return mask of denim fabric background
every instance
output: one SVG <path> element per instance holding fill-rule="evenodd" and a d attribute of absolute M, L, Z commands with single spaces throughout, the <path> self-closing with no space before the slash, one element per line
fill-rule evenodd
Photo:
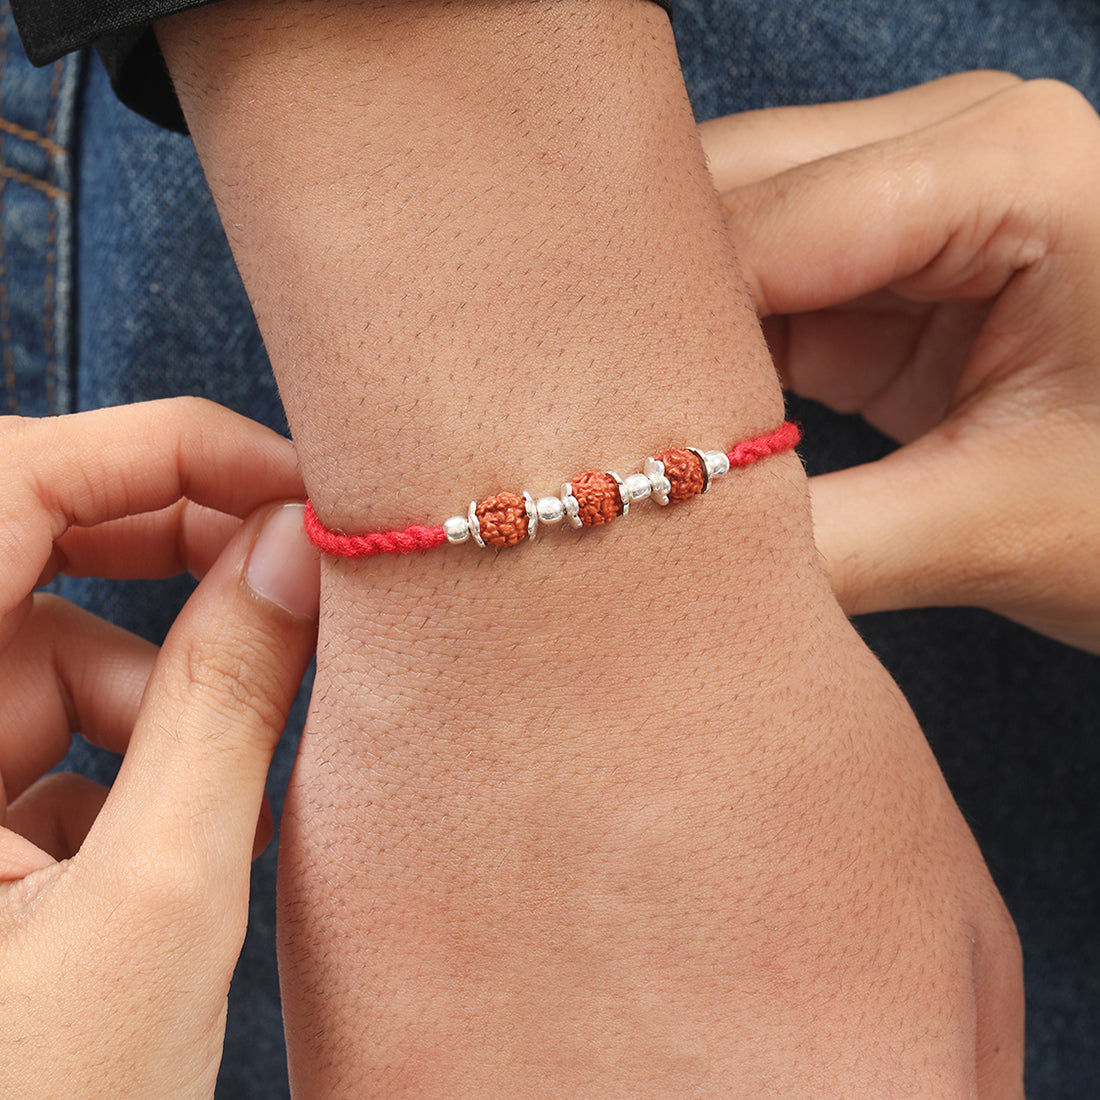
<path fill-rule="evenodd" d="M 5 5 L 0 30 L 0 346 L 6 411 L 37 415 L 183 393 L 204 394 L 285 431 L 268 363 L 189 142 L 156 129 L 117 106 L 96 59 L 80 55 L 40 71 L 25 65 Z M 912 702 L 1017 921 L 1024 945 L 1028 993 L 1028 1087 L 1031 1100 L 1093 1098 L 1100 1067 L 1100 664 L 1088 657 L 977 611 L 929 611 L 868 617 L 858 625 Z M 962 69 L 992 67 L 1067 80 L 1100 104 L 1100 9 L 1090 0 L 848 0 L 679 0 L 675 26 L 689 88 L 700 119 L 749 107 L 866 96 Z M 250 930 L 232 993 L 226 1052 L 217 1095 L 225 1100 L 272 1100 L 287 1094 L 274 959 L 274 854 L 256 864 Z M 157 585 L 65 581 L 64 594 L 153 639 L 161 637 L 191 585 L 183 580 Z M 806 426 L 805 461 L 813 474 L 882 454 L 888 444 L 860 423 L 796 401 L 792 411 Z M 269 786 L 277 813 L 305 708 L 300 698 Z M 110 775 L 114 764 L 77 743 L 70 760 L 95 774 Z"/>

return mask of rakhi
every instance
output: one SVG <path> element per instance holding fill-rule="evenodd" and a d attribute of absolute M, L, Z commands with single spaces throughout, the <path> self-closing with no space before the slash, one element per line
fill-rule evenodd
<path fill-rule="evenodd" d="M 750 466 L 759 460 L 791 450 L 802 439 L 798 425 L 786 422 L 770 433 L 737 443 L 730 451 L 704 451 L 694 448 L 664 448 L 646 459 L 641 472 L 622 477 L 614 472 L 588 471 L 563 484 L 559 495 L 534 499 L 530 493 L 500 492 L 484 500 L 471 502 L 465 515 L 455 516 L 436 527 L 412 525 L 407 528 L 350 535 L 327 528 L 318 517 L 310 501 L 305 502 L 305 528 L 310 539 L 317 548 L 330 555 L 357 559 L 386 553 L 403 554 L 471 541 L 482 547 L 506 548 L 535 537 L 539 527 L 567 522 L 575 528 L 602 526 L 628 513 L 632 505 L 650 498 L 662 506 L 678 503 L 707 492 L 716 479 L 734 469 Z"/>

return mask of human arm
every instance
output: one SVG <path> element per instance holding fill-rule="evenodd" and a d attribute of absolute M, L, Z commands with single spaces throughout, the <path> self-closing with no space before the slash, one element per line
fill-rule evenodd
<path fill-rule="evenodd" d="M 224 1033 L 226 996 L 246 924 L 250 861 L 257 830 L 267 766 L 313 645 L 318 565 L 300 531 L 300 508 L 263 510 L 242 524 L 240 517 L 268 500 L 301 492 L 291 447 L 272 432 L 207 403 L 175 400 L 46 420 L 0 419 L 0 455 L 6 475 L 0 494 L 0 895 L 0 1085 L 5 1095 L 24 1097 L 212 1097 Z M 63 601 L 31 591 L 58 572 L 128 577 L 169 576 L 186 568 L 207 574 L 158 653 L 155 647 Z M 64 756 L 73 731 L 125 757 L 111 791 L 76 775 L 47 772 Z"/>
<path fill-rule="evenodd" d="M 804 479 L 795 460 L 780 457 L 667 514 L 651 508 L 574 539 L 566 530 L 497 556 L 466 545 L 411 557 L 325 563 L 317 685 L 282 828 L 281 961 L 293 1085 L 304 1095 L 842 1095 L 1004 1095 L 1019 1087 L 1019 978 L 1013 937 L 975 850 L 904 702 L 843 621 L 815 560 Z M 328 525 L 356 532 L 442 519 L 502 487 L 544 492 L 580 469 L 624 467 L 669 441 L 718 447 L 777 425 L 782 401 L 701 158 L 664 15 L 654 8 L 598 1 L 584 4 L 218 4 L 163 24 L 160 37 L 278 375 L 311 496 Z"/>
<path fill-rule="evenodd" d="M 816 537 L 838 597 L 850 613 L 935 604 L 982 605 L 1075 646 L 1100 653 L 1100 389 L 1094 311 L 1100 230 L 1090 187 L 1100 161 L 1100 119 L 1078 92 L 1053 82 L 1023 83 L 1004 74 L 972 72 L 868 102 L 752 114 L 703 124 L 704 139 L 760 310 L 767 314 L 776 357 L 791 389 L 864 416 L 905 446 L 881 462 L 827 475 L 812 482 Z M 727 162 L 723 149 L 754 151 Z"/>

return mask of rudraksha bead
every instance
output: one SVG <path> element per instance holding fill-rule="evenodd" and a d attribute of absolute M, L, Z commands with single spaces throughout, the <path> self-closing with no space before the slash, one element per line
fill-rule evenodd
<path fill-rule="evenodd" d="M 578 504 L 578 518 L 583 526 L 597 526 L 605 524 L 623 513 L 624 509 L 618 482 L 614 476 L 608 473 L 590 471 L 582 474 L 571 481 L 572 493 Z"/>
<path fill-rule="evenodd" d="M 525 498 L 506 490 L 480 502 L 475 509 L 480 531 L 480 536 L 485 545 L 496 547 L 512 547 L 523 541 L 528 536 L 529 520 Z"/>
<path fill-rule="evenodd" d="M 663 464 L 665 474 L 671 486 L 668 496 L 669 501 L 675 503 L 681 502 L 702 493 L 706 485 L 706 473 L 698 457 L 689 450 L 678 448 L 669 448 L 658 452 L 653 457 Z"/>

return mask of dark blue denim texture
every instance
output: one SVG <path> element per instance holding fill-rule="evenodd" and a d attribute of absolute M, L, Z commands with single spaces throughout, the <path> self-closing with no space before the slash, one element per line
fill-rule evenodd
<path fill-rule="evenodd" d="M 72 373 L 73 353 L 73 152 L 76 131 L 75 108 L 84 59 L 73 56 L 41 70 L 29 70 L 25 64 L 5 64 L 0 71 L 0 341 L 3 377 L 3 412 L 45 416 L 71 407 L 74 398 Z M 7 19 L 0 21 L 0 53 L 19 53 L 18 36 Z"/>
<path fill-rule="evenodd" d="M 0 337 L 6 410 L 38 415 L 177 394 L 204 394 L 285 432 L 278 396 L 250 310 L 189 141 L 159 130 L 118 106 L 95 57 L 80 55 L 40 71 L 25 65 L 5 6 L 0 42 Z M 1028 999 L 1028 1094 L 1034 1100 L 1092 1098 L 1100 1072 L 1100 667 L 1092 658 L 978 611 L 935 610 L 864 617 L 858 628 L 907 693 L 1015 918 L 1024 944 Z M 823 101 L 877 94 L 961 69 L 992 67 L 1066 80 L 1100 105 L 1100 8 L 1088 0 L 911 0 L 790 0 L 768 4 L 736 0 L 679 0 L 675 25 L 687 83 L 699 118 L 760 106 Z M 249 933 L 234 984 L 219 1095 L 224 1100 L 288 1096 L 274 961 L 274 853 L 270 850 L 255 868 Z M 64 581 L 63 594 L 156 641 L 162 637 L 191 585 L 181 580 L 155 584 Z M 802 453 L 812 474 L 885 454 L 890 444 L 858 421 L 794 400 L 791 411 L 807 429 Z M 270 791 L 277 814 L 305 709 L 302 694 L 271 773 Z M 77 742 L 69 762 L 93 774 L 110 777 L 114 763 Z"/>

